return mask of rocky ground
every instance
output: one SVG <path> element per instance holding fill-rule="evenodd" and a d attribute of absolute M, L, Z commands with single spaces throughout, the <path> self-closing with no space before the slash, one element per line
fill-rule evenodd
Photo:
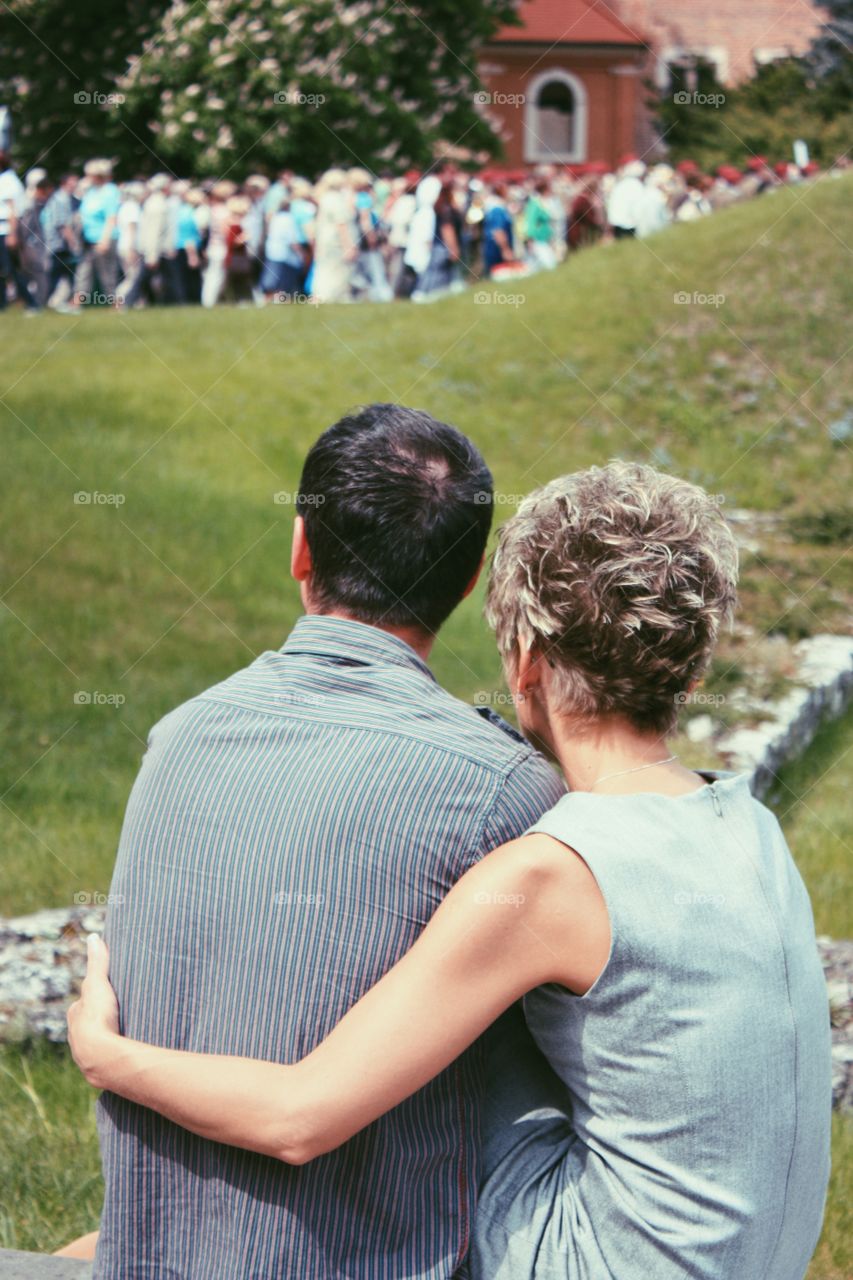
<path fill-rule="evenodd" d="M 86 934 L 103 931 L 104 908 L 88 907 L 47 910 L 29 916 L 0 920 L 0 1043 L 25 1043 L 42 1037 L 54 1042 L 65 1041 L 65 1010 L 77 991 L 85 969 Z M 853 942 L 820 937 L 817 943 L 826 976 L 833 1042 L 833 1105 L 853 1111 Z"/>

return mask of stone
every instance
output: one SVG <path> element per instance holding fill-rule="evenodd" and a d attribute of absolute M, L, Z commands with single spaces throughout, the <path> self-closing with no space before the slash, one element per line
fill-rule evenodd
<path fill-rule="evenodd" d="M 40 911 L 28 916 L 0 920 L 0 1043 L 24 1043 L 37 1037 L 60 1043 L 66 1040 L 65 1016 L 68 1005 L 77 995 L 86 967 L 86 938 L 89 932 L 103 932 L 105 910 L 88 906 Z"/>
<path fill-rule="evenodd" d="M 89 1280 L 92 1275 L 92 1264 L 73 1259 L 56 1257 L 39 1254 L 0 1249 L 0 1280 Z"/>
<path fill-rule="evenodd" d="M 840 715 L 853 695 L 853 637 L 818 635 L 800 642 L 794 649 L 796 665 L 795 686 L 777 701 L 757 704 L 755 708 L 764 718 L 759 725 L 739 727 L 719 741 L 718 750 L 728 766 L 736 771 L 750 774 L 753 793 L 759 798 L 765 798 L 771 791 L 780 768 L 806 750 L 824 720 Z"/>

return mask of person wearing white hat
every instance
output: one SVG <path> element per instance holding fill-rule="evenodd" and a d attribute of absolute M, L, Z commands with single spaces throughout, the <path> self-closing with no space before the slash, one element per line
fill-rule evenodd
<path fill-rule="evenodd" d="M 637 226 L 644 200 L 643 179 L 647 168 L 641 160 L 630 159 L 623 166 L 614 184 L 607 203 L 608 220 L 615 238 L 630 237 L 637 235 Z"/>
<path fill-rule="evenodd" d="M 110 305 L 115 305 L 119 271 L 119 263 L 117 247 L 120 198 L 119 190 L 112 178 L 112 163 L 105 158 L 88 161 L 83 171 L 90 184 L 82 199 L 79 212 L 82 226 L 83 247 L 75 278 L 75 308 L 92 300 L 95 284 L 101 290 L 100 296 Z"/>
<path fill-rule="evenodd" d="M 357 235 L 354 210 L 346 184 L 346 176 L 341 169 L 330 169 L 321 177 L 316 189 L 318 210 L 316 219 L 315 254 L 312 293 L 318 302 L 345 302 L 350 300 L 353 267 L 357 254 Z"/>
<path fill-rule="evenodd" d="M 668 198 L 667 188 L 673 177 L 673 169 L 664 163 L 654 167 L 647 175 L 642 190 L 642 195 L 637 213 L 636 234 L 638 238 L 644 238 L 662 229 L 673 220 Z"/>

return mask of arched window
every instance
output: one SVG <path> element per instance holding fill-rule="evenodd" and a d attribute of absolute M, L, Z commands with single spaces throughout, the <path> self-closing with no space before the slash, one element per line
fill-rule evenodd
<path fill-rule="evenodd" d="M 587 97 L 584 85 L 578 78 L 560 69 L 549 69 L 536 77 L 527 85 L 525 95 L 525 159 L 529 162 L 581 162 L 586 159 L 587 139 Z"/>

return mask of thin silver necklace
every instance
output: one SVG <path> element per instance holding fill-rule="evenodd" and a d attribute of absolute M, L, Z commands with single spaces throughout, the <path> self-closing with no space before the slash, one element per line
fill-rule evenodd
<path fill-rule="evenodd" d="M 636 773 L 659 765 L 663 765 L 677 760 L 677 755 L 673 754 L 666 758 L 628 769 L 603 775 L 592 782 L 589 789 L 591 790 L 604 781 L 623 776 Z"/>

